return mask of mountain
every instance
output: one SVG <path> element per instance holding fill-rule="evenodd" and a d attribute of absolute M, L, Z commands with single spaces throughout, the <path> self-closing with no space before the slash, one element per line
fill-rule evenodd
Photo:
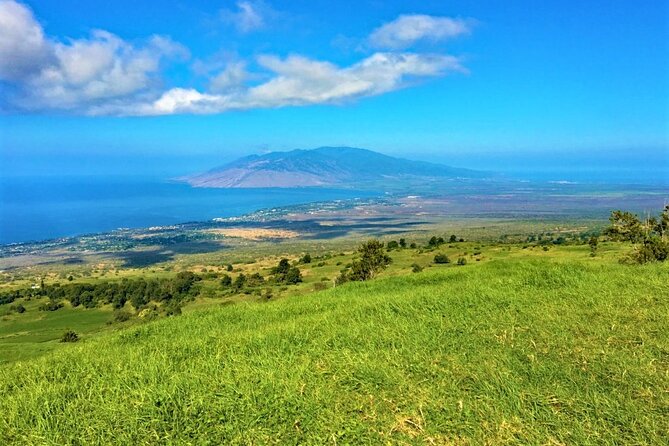
<path fill-rule="evenodd" d="M 180 178 L 195 187 L 244 188 L 326 186 L 338 186 L 381 181 L 404 180 L 427 178 L 483 178 L 490 175 L 486 172 L 452 167 L 444 165 L 392 157 L 365 149 L 346 147 L 323 147 L 309 150 L 295 150 L 287 152 L 274 152 L 262 155 L 250 155 L 206 172 Z"/>

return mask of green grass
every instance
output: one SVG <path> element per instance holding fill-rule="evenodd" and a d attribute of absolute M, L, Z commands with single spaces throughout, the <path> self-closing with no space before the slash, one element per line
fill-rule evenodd
<path fill-rule="evenodd" d="M 459 267 L 431 268 L 420 274 L 394 276 L 266 303 L 245 303 L 196 311 L 70 345 L 39 359 L 0 366 L 0 443 L 35 444 L 309 444 L 663 444 L 669 431 L 669 267 L 658 264 L 633 267 L 584 259 L 574 260 L 511 253 L 505 258 Z"/>

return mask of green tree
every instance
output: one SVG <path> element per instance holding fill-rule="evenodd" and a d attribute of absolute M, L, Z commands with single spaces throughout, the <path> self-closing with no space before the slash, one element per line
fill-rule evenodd
<path fill-rule="evenodd" d="M 302 282 L 302 278 L 300 270 L 296 267 L 290 267 L 287 272 L 284 278 L 283 282 L 290 285 L 296 284 Z"/>
<path fill-rule="evenodd" d="M 405 238 L 400 238 L 399 241 L 399 246 L 403 249 L 407 247 Z"/>
<path fill-rule="evenodd" d="M 590 254 L 593 258 L 595 256 L 598 248 L 598 238 L 596 235 L 592 235 L 589 239 L 588 243 L 590 247 Z"/>
<path fill-rule="evenodd" d="M 232 279 L 229 275 L 225 274 L 224 274 L 221 279 L 220 282 L 221 286 L 225 288 L 229 288 L 232 284 Z"/>
<path fill-rule="evenodd" d="M 358 250 L 361 259 L 352 262 L 351 268 L 348 274 L 348 280 L 357 281 L 364 281 L 374 278 L 376 274 L 386 268 L 393 260 L 384 252 L 384 244 L 377 240 L 369 240 L 361 245 Z"/>

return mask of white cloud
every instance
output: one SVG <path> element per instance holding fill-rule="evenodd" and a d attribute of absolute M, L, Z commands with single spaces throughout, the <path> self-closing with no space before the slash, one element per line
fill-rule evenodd
<path fill-rule="evenodd" d="M 209 88 L 211 92 L 222 93 L 241 88 L 245 82 L 250 78 L 246 68 L 246 63 L 242 61 L 236 61 L 228 64 L 226 68 L 211 79 Z"/>
<path fill-rule="evenodd" d="M 331 62 L 293 55 L 284 58 L 272 55 L 262 55 L 256 58 L 253 70 L 249 71 L 250 63 L 223 55 L 210 61 L 196 61 L 192 69 L 200 76 L 208 79 L 208 90 L 182 87 L 164 89 L 160 76 L 166 59 L 187 59 L 189 50 L 165 37 L 155 35 L 142 41 L 129 42 L 107 31 L 94 30 L 88 38 L 61 40 L 48 38 L 28 7 L 13 0 L 0 0 L 0 86 L 3 90 L 0 106 L 28 111 L 58 110 L 89 115 L 160 115 L 182 113 L 204 114 L 246 109 L 319 104 L 338 104 L 403 88 L 422 78 L 443 76 L 449 73 L 466 71 L 459 58 L 450 55 L 389 51 L 380 51 L 347 66 L 339 66 Z M 369 39 L 377 45 L 398 48 L 421 39 L 440 39 L 468 32 L 467 25 L 455 19 L 424 16 L 403 16 L 373 32 Z M 262 15 L 259 20 L 252 14 L 257 3 L 239 2 L 238 24 L 246 30 L 262 25 Z"/>
<path fill-rule="evenodd" d="M 411 78 L 437 76 L 454 71 L 464 71 L 459 59 L 452 56 L 403 53 L 378 53 L 343 69 L 331 63 L 309 59 L 301 56 L 291 56 L 284 59 L 267 55 L 258 57 L 258 64 L 274 73 L 268 81 L 255 86 L 243 88 L 227 94 L 203 93 L 193 89 L 174 88 L 166 92 L 157 100 L 147 103 L 97 110 L 98 114 L 151 115 L 182 113 L 219 113 L 231 110 L 317 104 L 332 104 L 383 93 L 404 87 Z"/>
<path fill-rule="evenodd" d="M 398 49 L 406 48 L 421 40 L 438 41 L 470 33 L 472 21 L 458 18 L 438 17 L 427 15 L 402 15 L 393 21 L 383 25 L 372 32 L 368 40 L 370 45 L 375 48 Z"/>
<path fill-rule="evenodd" d="M 153 36 L 139 46 L 133 45 L 106 31 L 96 30 L 91 33 L 90 38 L 58 42 L 46 38 L 41 27 L 27 7 L 11 0 L 3 0 L 0 5 L 0 79 L 15 83 L 12 100 L 14 105 L 27 110 L 54 109 L 83 110 L 104 100 L 124 98 L 151 88 L 157 83 L 156 78 L 160 71 L 160 63 L 164 58 L 187 57 L 187 49 L 162 36 Z"/>
<path fill-rule="evenodd" d="M 0 0 L 0 80 L 15 81 L 39 71 L 40 67 L 49 62 L 52 55 L 50 45 L 45 39 L 42 27 L 36 22 L 31 11 L 25 6 L 10 0 Z"/>
<path fill-rule="evenodd" d="M 268 12 L 269 8 L 262 3 L 247 1 L 238 1 L 236 5 L 237 7 L 237 11 L 227 10 L 221 10 L 220 15 L 223 21 L 232 25 L 240 32 L 246 33 L 260 29 L 266 25 L 265 20 L 265 12 Z"/>

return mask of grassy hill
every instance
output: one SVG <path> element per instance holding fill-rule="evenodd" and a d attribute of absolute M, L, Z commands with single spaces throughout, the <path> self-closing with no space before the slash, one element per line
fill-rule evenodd
<path fill-rule="evenodd" d="M 669 276 L 667 265 L 653 264 L 638 267 L 570 260 L 507 258 L 471 267 L 436 269 L 345 286 L 268 303 L 245 303 L 211 308 L 131 328 L 74 344 L 39 359 L 0 366 L 0 443 L 35 444 L 477 444 L 661 444 L 669 432 Z"/>

